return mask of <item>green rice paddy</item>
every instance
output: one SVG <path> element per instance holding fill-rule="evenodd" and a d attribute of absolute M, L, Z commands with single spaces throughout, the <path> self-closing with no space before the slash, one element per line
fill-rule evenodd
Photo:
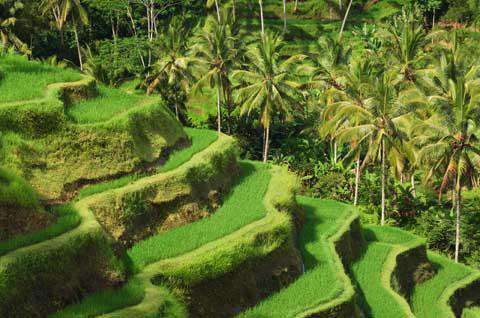
<path fill-rule="evenodd" d="M 218 239 L 239 229 L 246 225 L 264 217 L 266 213 L 263 203 L 263 199 L 268 187 L 270 177 L 269 166 L 260 163 L 244 161 L 240 163 L 241 175 L 239 182 L 228 195 L 219 209 L 209 217 L 171 230 L 149 238 L 133 246 L 127 253 L 135 269 L 141 269 L 154 262 L 184 254 L 214 240 Z"/>
<path fill-rule="evenodd" d="M 299 245 L 304 261 L 305 273 L 289 286 L 254 307 L 239 315 L 242 318 L 252 318 L 256 317 L 269 318 L 295 317 L 306 310 L 327 302 L 340 296 L 346 287 L 338 277 L 338 272 L 343 271 L 334 260 L 335 258 L 329 246 L 329 238 L 336 233 L 352 212 L 351 207 L 335 201 L 328 201 L 304 197 L 298 197 L 299 204 L 306 210 L 306 223 L 299 234 Z"/>
<path fill-rule="evenodd" d="M 135 94 L 130 94 L 122 90 L 98 84 L 99 96 L 95 98 L 82 101 L 70 106 L 67 110 L 67 114 L 77 123 L 84 124 L 103 122 L 108 120 L 115 116 L 132 108 L 137 107 L 143 102 L 148 102 L 153 100 L 144 96 Z"/>
<path fill-rule="evenodd" d="M 431 279 L 421 284 L 417 285 L 412 296 L 411 307 L 416 317 L 421 318 L 449 318 L 454 316 L 447 302 L 442 297 L 445 292 L 449 287 L 467 277 L 473 273 L 473 270 L 463 265 L 454 263 L 452 260 L 434 253 L 429 253 L 429 258 L 437 271 L 436 275 Z"/>
<path fill-rule="evenodd" d="M 41 62 L 33 61 L 29 61 L 24 57 L 17 55 L 0 56 L 0 94 L 2 103 L 34 100 L 44 97 L 48 85 L 56 83 L 71 82 L 77 81 L 81 79 L 81 75 L 76 71 L 69 69 L 63 69 L 51 66 Z"/>

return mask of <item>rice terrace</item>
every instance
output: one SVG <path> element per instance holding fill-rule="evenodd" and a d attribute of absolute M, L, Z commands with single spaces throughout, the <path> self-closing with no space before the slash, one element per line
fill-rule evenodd
<path fill-rule="evenodd" d="M 471 0 L 0 0 L 0 318 L 230 318 L 480 318 L 480 2 Z"/>

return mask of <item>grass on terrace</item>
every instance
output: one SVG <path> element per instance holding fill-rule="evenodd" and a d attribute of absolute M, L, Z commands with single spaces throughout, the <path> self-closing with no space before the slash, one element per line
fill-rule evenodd
<path fill-rule="evenodd" d="M 225 199 L 221 207 L 211 216 L 152 237 L 133 246 L 127 253 L 135 269 L 141 269 L 147 265 L 157 261 L 181 255 L 193 250 L 207 243 L 223 237 L 265 216 L 266 212 L 263 203 L 264 196 L 268 188 L 270 177 L 270 167 L 261 163 L 240 161 L 241 175 L 240 179 L 233 189 Z"/>
<path fill-rule="evenodd" d="M 337 269 L 331 250 L 328 246 L 328 238 L 336 233 L 351 212 L 351 208 L 339 202 L 302 197 L 297 197 L 298 201 L 306 211 L 306 222 L 299 235 L 299 246 L 303 257 L 306 272 L 293 283 L 286 288 L 254 307 L 241 314 L 240 318 L 252 318 L 256 317 L 273 318 L 293 317 L 303 312 L 306 308 L 310 308 L 329 301 L 339 296 L 342 292 L 344 287 L 338 278 L 337 271 L 343 271 L 343 267 Z"/>
<path fill-rule="evenodd" d="M 110 87 L 103 85 L 98 86 L 99 93 L 98 97 L 79 102 L 71 106 L 67 110 L 67 114 L 76 122 L 82 124 L 96 123 L 106 121 L 118 114 L 127 111 L 132 108 L 138 106 L 143 101 L 149 98 L 141 95 L 131 94 L 119 89 Z"/>
<path fill-rule="evenodd" d="M 463 265 L 454 263 L 452 260 L 434 253 L 429 253 L 428 257 L 433 264 L 437 271 L 437 274 L 431 279 L 415 287 L 412 299 L 412 310 L 417 318 L 447 318 L 454 317 L 447 303 L 442 303 L 441 297 L 446 288 L 472 274 L 473 270 Z M 473 318 L 478 316 L 469 316 Z"/>
<path fill-rule="evenodd" d="M 55 223 L 41 230 L 26 234 L 17 236 L 9 240 L 0 242 L 0 257 L 14 250 L 48 240 L 67 232 L 80 224 L 81 218 L 79 214 L 69 205 L 53 207 L 53 213 L 58 217 Z"/>
<path fill-rule="evenodd" d="M 0 89 L 1 103 L 6 102 L 27 101 L 44 97 L 48 84 L 68 82 L 74 82 L 81 79 L 80 74 L 74 70 L 57 68 L 38 61 L 28 61 L 26 58 L 19 55 L 6 55 L 0 57 Z"/>
<path fill-rule="evenodd" d="M 358 286 L 358 291 L 361 296 L 361 304 L 365 312 L 367 317 L 378 318 L 382 318 L 386 317 L 393 318 L 405 318 L 407 317 L 402 306 L 397 301 L 393 296 L 384 286 L 382 282 L 382 274 L 384 270 L 384 265 L 392 249 L 392 245 L 376 242 L 369 242 L 365 251 L 361 259 L 354 263 L 352 267 L 352 275 Z"/>
<path fill-rule="evenodd" d="M 49 316 L 51 318 L 75 318 L 96 317 L 96 316 L 109 313 L 119 309 L 135 305 L 141 302 L 144 297 L 144 288 L 143 283 L 134 277 L 126 284 L 120 288 L 116 289 L 107 289 L 96 293 L 87 297 L 80 303 L 69 306 L 63 310 Z"/>
<path fill-rule="evenodd" d="M 200 152 L 205 149 L 218 139 L 218 134 L 214 131 L 189 128 L 183 128 L 191 141 L 191 146 L 174 152 L 170 154 L 166 162 L 156 170 L 160 173 L 166 172 L 174 169 L 189 161 L 195 154 Z M 122 187 L 145 176 L 144 174 L 132 174 L 110 181 L 90 186 L 79 191 L 78 198 L 80 199 L 95 194 Z"/>
<path fill-rule="evenodd" d="M 480 307 L 475 307 L 471 308 L 467 308 L 464 310 L 462 318 L 480 318 Z"/>

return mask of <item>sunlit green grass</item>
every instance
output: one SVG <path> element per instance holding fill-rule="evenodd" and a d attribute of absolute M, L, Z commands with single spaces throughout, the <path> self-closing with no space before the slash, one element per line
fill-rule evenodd
<path fill-rule="evenodd" d="M 468 308 L 464 309 L 463 315 L 462 318 L 480 318 L 480 307 L 474 307 L 472 308 Z"/>
<path fill-rule="evenodd" d="M 240 162 L 241 178 L 225 199 L 221 207 L 210 217 L 168 231 L 152 237 L 133 246 L 127 253 L 135 269 L 141 269 L 150 263 L 184 254 L 212 241 L 219 239 L 265 216 L 266 212 L 263 203 L 263 199 L 268 187 L 270 178 L 269 165 L 251 162 Z"/>
<path fill-rule="evenodd" d="M 187 135 L 191 140 L 191 146 L 174 152 L 170 154 L 166 162 L 156 170 L 159 173 L 166 172 L 177 168 L 191 159 L 193 155 L 200 152 L 205 149 L 218 139 L 218 134 L 214 131 L 189 128 L 184 128 Z M 95 194 L 122 187 L 145 176 L 145 174 L 136 174 L 128 175 L 114 180 L 86 187 L 80 190 L 77 197 L 79 199 Z"/>
<path fill-rule="evenodd" d="M 382 282 L 382 273 L 384 269 L 384 265 L 393 247 L 387 244 L 375 242 L 370 242 L 367 246 L 366 250 L 359 261 L 355 262 L 352 266 L 352 274 L 358 285 L 359 291 L 362 296 L 361 303 L 367 317 L 378 318 L 382 318 L 386 317 L 393 318 L 405 318 L 407 317 L 402 306 L 396 300 L 393 296 L 384 286 Z"/>
<path fill-rule="evenodd" d="M 81 79 L 80 74 L 74 70 L 57 68 L 37 61 L 29 61 L 24 57 L 17 55 L 0 56 L 0 83 L 0 103 L 7 102 L 26 101 L 44 97 L 48 85 L 54 83 L 73 82 Z"/>
<path fill-rule="evenodd" d="M 448 287 L 472 274 L 473 270 L 463 265 L 454 263 L 453 261 L 445 257 L 433 253 L 429 253 L 428 257 L 433 264 L 437 271 L 437 274 L 431 279 L 415 287 L 412 297 L 412 309 L 417 318 L 432 318 L 453 317 L 447 304 L 441 302 L 440 298 L 442 294 Z"/>
<path fill-rule="evenodd" d="M 306 308 L 310 308 L 338 297 L 342 292 L 344 287 L 337 274 L 339 270 L 343 272 L 343 268 L 336 268 L 331 250 L 328 246 L 328 238 L 336 233 L 351 212 L 351 208 L 339 202 L 322 200 L 304 197 L 298 197 L 298 201 L 306 211 L 306 222 L 299 235 L 299 246 L 303 257 L 306 272 L 293 283 L 284 289 L 239 316 L 243 318 L 254 317 L 272 318 L 293 317 L 303 312 Z"/>
<path fill-rule="evenodd" d="M 17 236 L 9 240 L 0 242 L 0 256 L 4 255 L 14 250 L 48 240 L 67 232 L 79 225 L 81 221 L 80 215 L 69 205 L 53 207 L 53 213 L 58 217 L 55 223 L 41 230 L 26 234 Z"/>
<path fill-rule="evenodd" d="M 384 226 L 376 226 L 372 225 L 370 226 L 364 226 L 364 236 L 367 241 L 375 241 L 389 244 L 400 245 L 407 243 L 414 240 L 418 240 L 418 237 L 403 230 L 394 227 Z"/>
<path fill-rule="evenodd" d="M 67 114 L 76 122 L 82 124 L 102 122 L 110 119 L 116 115 L 139 105 L 139 104 L 147 97 L 135 94 L 129 94 L 122 90 L 115 88 L 99 85 L 98 87 L 99 91 L 99 95 L 98 97 L 82 101 L 70 106 L 67 110 Z"/>

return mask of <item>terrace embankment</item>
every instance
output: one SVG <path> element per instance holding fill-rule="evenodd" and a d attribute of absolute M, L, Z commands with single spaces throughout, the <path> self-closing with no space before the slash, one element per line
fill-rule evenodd
<path fill-rule="evenodd" d="M 108 191 L 89 198 L 89 207 L 101 224 L 114 239 L 117 247 L 124 249 L 145 238 L 200 219 L 209 215 L 221 204 L 221 198 L 227 193 L 238 177 L 238 168 L 236 158 L 236 148 L 232 138 L 225 136 L 221 136 L 209 148 L 198 153 L 188 162 L 174 170 L 141 179 L 121 188 Z"/>

